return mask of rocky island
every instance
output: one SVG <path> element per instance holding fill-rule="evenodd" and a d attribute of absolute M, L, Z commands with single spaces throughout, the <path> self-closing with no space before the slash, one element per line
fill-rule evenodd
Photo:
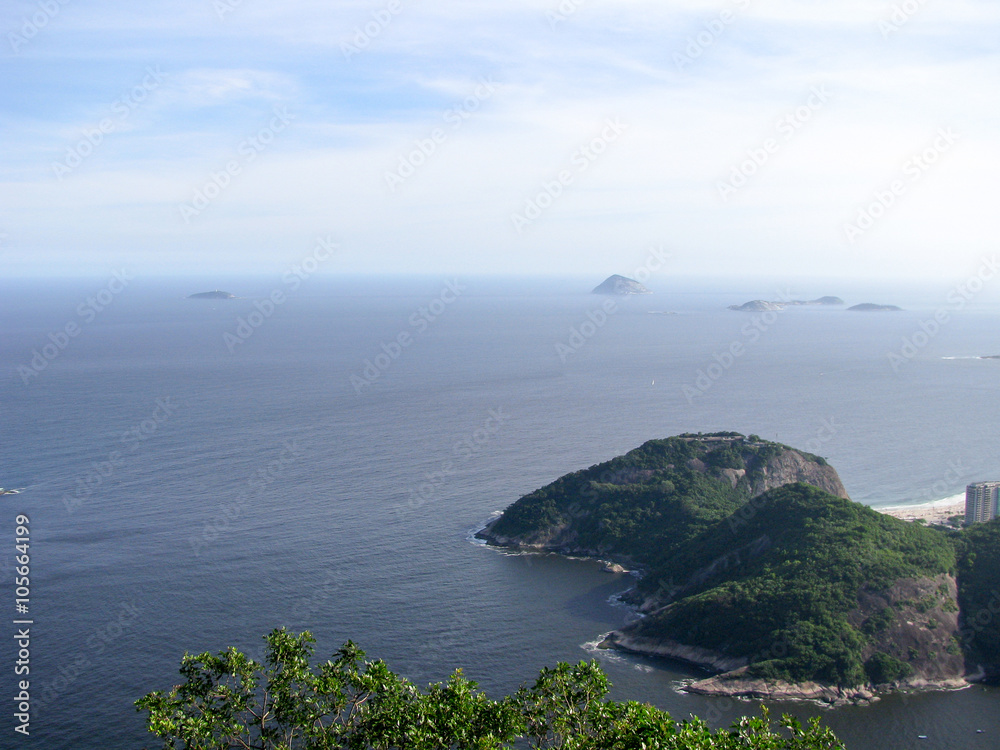
<path fill-rule="evenodd" d="M 236 296 L 228 292 L 217 290 L 212 291 L 195 293 L 188 296 L 188 299 L 236 299 Z"/>
<path fill-rule="evenodd" d="M 784 305 L 781 303 L 762 300 L 752 300 L 740 305 L 731 305 L 726 309 L 742 312 L 757 312 L 780 311 L 784 309 Z"/>
<path fill-rule="evenodd" d="M 827 306 L 844 304 L 844 300 L 838 297 L 832 296 L 825 296 L 814 300 L 799 300 L 777 301 L 753 300 L 740 305 L 731 305 L 727 309 L 743 312 L 756 312 L 779 311 L 789 306 L 823 305 Z"/>
<path fill-rule="evenodd" d="M 848 311 L 869 312 L 898 311 L 902 311 L 902 308 L 894 305 L 879 304 L 873 303 L 863 303 L 847 308 Z"/>
<path fill-rule="evenodd" d="M 609 277 L 603 282 L 592 290 L 592 294 L 618 295 L 647 294 L 652 293 L 649 289 L 636 280 L 615 274 Z"/>
<path fill-rule="evenodd" d="M 814 300 L 804 301 L 795 300 L 787 303 L 791 305 L 844 305 L 844 300 L 835 296 L 824 296 Z"/>
<path fill-rule="evenodd" d="M 643 570 L 638 584 L 625 596 L 645 617 L 606 636 L 602 646 L 685 661 L 712 673 L 686 687 L 690 692 L 775 699 L 812 699 L 834 704 L 867 702 L 888 691 L 956 688 L 976 679 L 1000 676 L 1000 618 L 982 616 L 1000 592 L 1000 520 L 961 532 L 928 527 L 895 519 L 850 500 L 835 470 L 821 457 L 736 432 L 654 439 L 620 457 L 564 476 L 516 501 L 477 535 L 490 544 L 515 549 L 595 557 Z"/>

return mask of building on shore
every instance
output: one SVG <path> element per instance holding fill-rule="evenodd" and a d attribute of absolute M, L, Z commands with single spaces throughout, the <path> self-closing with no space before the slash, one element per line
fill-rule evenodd
<path fill-rule="evenodd" d="M 969 524 L 989 521 L 998 516 L 998 501 L 1000 501 L 1000 481 L 988 481 L 969 484 L 966 490 L 966 501 L 965 524 Z"/>

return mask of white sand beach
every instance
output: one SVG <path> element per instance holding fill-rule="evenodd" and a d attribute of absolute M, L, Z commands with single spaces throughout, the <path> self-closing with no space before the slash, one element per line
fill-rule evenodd
<path fill-rule="evenodd" d="M 964 515 L 965 511 L 965 498 L 964 494 L 933 502 L 913 505 L 905 505 L 873 507 L 878 511 L 906 521 L 914 521 L 922 518 L 929 524 L 945 524 L 951 516 Z"/>

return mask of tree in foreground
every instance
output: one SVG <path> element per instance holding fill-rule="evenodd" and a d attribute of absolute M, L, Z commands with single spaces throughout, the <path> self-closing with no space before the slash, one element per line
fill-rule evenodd
<path fill-rule="evenodd" d="M 154 691 L 135 702 L 137 710 L 148 712 L 147 727 L 170 750 L 442 750 L 448 748 L 487 750 L 512 747 L 557 748 L 564 750 L 843 750 L 843 744 L 814 718 L 806 728 L 786 714 L 775 727 L 765 707 L 762 717 L 744 718 L 730 728 L 713 731 L 698 718 L 677 723 L 665 712 L 647 704 L 603 700 L 611 685 L 596 662 L 542 669 L 535 683 L 499 700 L 490 699 L 457 669 L 445 683 L 431 684 L 424 691 L 390 671 L 383 661 L 365 661 L 365 653 L 349 640 L 331 659 L 315 667 L 311 665 L 315 640 L 308 631 L 296 635 L 281 628 L 267 634 L 264 665 L 231 648 L 218 654 L 184 655 L 180 670 L 185 681 L 168 692 Z"/>

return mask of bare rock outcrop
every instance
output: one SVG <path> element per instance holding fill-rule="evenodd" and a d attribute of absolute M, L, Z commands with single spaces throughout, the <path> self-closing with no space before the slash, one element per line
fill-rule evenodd
<path fill-rule="evenodd" d="M 835 469 L 829 465 L 807 457 L 795 449 L 787 449 L 775 457 L 770 459 L 751 481 L 751 497 L 756 497 L 772 489 L 797 482 L 802 482 L 819 488 L 835 496 L 849 500 L 848 494 Z"/>

